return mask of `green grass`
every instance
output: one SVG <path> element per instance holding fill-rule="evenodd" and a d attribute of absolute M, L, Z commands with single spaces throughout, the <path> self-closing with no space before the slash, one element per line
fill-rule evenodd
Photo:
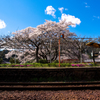
<path fill-rule="evenodd" d="M 48 68 L 59 68 L 59 63 L 44 63 L 46 64 L 40 63 L 26 63 L 24 64 L 0 64 L 0 68 L 45 68 L 43 67 Z M 82 64 L 80 63 L 61 63 L 60 65 L 61 69 L 62 67 L 67 68 L 74 68 L 79 66 L 74 66 L 74 67 L 70 65 L 73 64 Z M 98 64 L 94 65 L 95 64 L 91 63 L 92 65 L 89 65 L 89 63 L 81 63 L 85 65 L 84 67 L 96 67 L 100 66 L 100 64 Z"/>

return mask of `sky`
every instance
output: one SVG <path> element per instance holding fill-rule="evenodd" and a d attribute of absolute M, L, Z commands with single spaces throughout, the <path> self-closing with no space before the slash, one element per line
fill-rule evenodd
<path fill-rule="evenodd" d="M 90 37 L 95 38 L 99 36 L 100 36 L 100 24 L 99 26 L 100 20 L 100 0 L 0 0 L 0 35 L 8 35 L 8 34 L 16 31 L 17 30 L 21 30 L 31 26 L 32 27 L 36 27 L 39 25 L 44 23 L 46 21 L 44 20 L 49 20 L 58 22 L 62 20 L 66 19 L 66 23 L 70 21 L 76 25 L 74 25 L 69 27 L 69 31 L 74 33 L 79 36 L 86 37 Z"/>

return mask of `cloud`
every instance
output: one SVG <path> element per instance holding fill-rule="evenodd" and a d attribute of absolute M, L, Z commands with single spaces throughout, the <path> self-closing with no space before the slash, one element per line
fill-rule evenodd
<path fill-rule="evenodd" d="M 91 6 L 86 6 L 84 7 L 89 8 Z"/>
<path fill-rule="evenodd" d="M 60 7 L 62 8 L 58 8 L 61 13 L 63 13 L 63 10 L 69 10 L 66 8 L 64 9 L 64 7 Z"/>
<path fill-rule="evenodd" d="M 55 14 L 56 10 L 51 6 L 47 6 L 47 9 L 46 7 L 45 13 L 54 17 L 55 18 L 56 17 Z"/>
<path fill-rule="evenodd" d="M 86 8 L 89 8 L 91 6 L 88 6 L 86 2 L 84 3 Z"/>
<path fill-rule="evenodd" d="M 59 21 L 64 20 L 66 20 L 66 22 L 71 22 L 76 25 L 71 25 L 72 27 L 76 27 L 77 24 L 78 26 L 81 22 L 79 18 L 74 18 L 76 17 L 71 15 L 67 14 L 69 15 L 63 14 L 61 16 L 61 20 L 59 17 Z"/>
<path fill-rule="evenodd" d="M 68 10 L 66 7 L 65 10 Z"/>
<path fill-rule="evenodd" d="M 5 22 L 4 21 L 0 19 L 0 29 L 7 27 L 6 26 Z"/>
<path fill-rule="evenodd" d="M 60 8 L 58 8 L 61 13 L 63 12 L 64 8 L 62 7 Z"/>
<path fill-rule="evenodd" d="M 92 16 L 95 18 L 100 19 L 100 17 L 98 16 Z"/>
<path fill-rule="evenodd" d="M 9 30 L 8 33 L 11 33 Z"/>

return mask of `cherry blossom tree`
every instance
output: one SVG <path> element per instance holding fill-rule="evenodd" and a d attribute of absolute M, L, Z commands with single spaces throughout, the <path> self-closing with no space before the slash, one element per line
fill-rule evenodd
<path fill-rule="evenodd" d="M 50 51 L 51 53 L 50 47 L 48 42 L 50 39 L 54 42 L 52 46 L 52 60 L 56 59 L 58 55 L 58 48 L 57 41 L 55 42 L 53 41 L 60 39 L 58 38 L 62 35 L 60 34 L 64 34 L 64 38 L 68 39 L 71 35 L 72 36 L 76 34 L 69 32 L 68 27 L 69 25 L 73 25 L 73 23 L 69 22 L 71 23 L 66 23 L 66 21 L 64 20 L 60 22 L 57 23 L 52 21 L 48 21 L 46 20 L 45 24 L 39 25 L 35 28 L 30 27 L 20 30 L 17 31 L 12 33 L 14 36 L 12 38 L 8 36 L 9 37 L 4 38 L 3 41 L 2 47 L 7 47 L 5 48 L 13 49 L 12 51 L 7 54 L 6 53 L 6 57 L 9 57 L 13 55 L 14 54 L 18 55 L 16 57 L 22 62 L 27 62 L 27 61 L 36 59 L 36 62 L 38 62 L 40 58 L 48 60 L 49 58 L 50 60 Z M 16 51 L 13 51 L 14 50 Z"/>
<path fill-rule="evenodd" d="M 9 52 L 6 56 L 10 57 L 11 56 L 14 54 L 16 54 L 19 60 L 22 62 L 28 61 L 33 59 L 35 58 L 33 57 L 37 55 L 37 52 L 36 53 L 36 54 L 34 54 L 35 52 L 33 51 L 37 51 L 38 48 L 38 47 L 41 43 L 40 39 L 38 39 L 36 38 L 37 34 L 35 33 L 36 29 L 31 27 L 28 27 L 28 28 L 18 31 L 11 33 L 15 35 L 14 36 L 13 38 L 7 38 L 4 40 L 9 40 L 5 42 L 5 44 L 8 48 L 11 47 L 9 48 L 13 48 L 15 49 L 10 52 L 12 53 Z M 30 32 L 31 33 L 34 32 L 34 39 L 30 39 L 29 36 Z M 37 57 L 36 58 L 37 60 Z"/>
<path fill-rule="evenodd" d="M 70 25 L 72 25 L 72 23 L 67 23 L 64 21 L 66 20 L 62 21 L 58 23 L 50 21 L 47 21 L 42 25 L 37 26 L 37 27 L 40 32 L 41 30 L 43 34 L 42 37 L 43 41 L 44 39 L 43 45 L 42 43 L 40 51 L 39 56 L 41 56 L 47 60 L 47 59 L 50 60 L 50 52 L 51 54 L 51 60 L 56 60 L 58 56 L 58 40 L 62 33 L 63 35 L 64 33 L 64 37 L 67 38 L 70 36 L 76 35 L 73 33 L 69 32 L 68 27 Z M 50 39 L 52 42 L 52 48 L 51 46 L 52 50 L 51 51 L 50 47 Z M 33 35 L 32 33 L 31 37 L 32 39 L 32 35 Z"/>
<path fill-rule="evenodd" d="M 62 42 L 61 49 L 62 47 L 61 51 L 61 55 L 64 56 L 68 57 L 70 59 L 78 59 L 78 61 L 82 62 L 82 59 L 84 62 L 84 60 L 89 58 L 90 57 L 86 54 L 86 50 L 89 48 L 86 46 L 86 42 L 87 43 L 92 40 L 90 40 L 91 38 L 80 37 L 76 36 L 72 36 L 72 37 L 65 39 L 62 40 Z"/>

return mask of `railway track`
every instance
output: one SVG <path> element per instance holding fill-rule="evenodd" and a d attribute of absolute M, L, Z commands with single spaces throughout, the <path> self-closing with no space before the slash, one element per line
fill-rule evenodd
<path fill-rule="evenodd" d="M 88 82 L 84 82 L 80 81 L 82 82 L 0 82 L 0 90 L 79 90 L 90 89 L 94 90 L 95 89 L 100 89 L 100 81 Z"/>

